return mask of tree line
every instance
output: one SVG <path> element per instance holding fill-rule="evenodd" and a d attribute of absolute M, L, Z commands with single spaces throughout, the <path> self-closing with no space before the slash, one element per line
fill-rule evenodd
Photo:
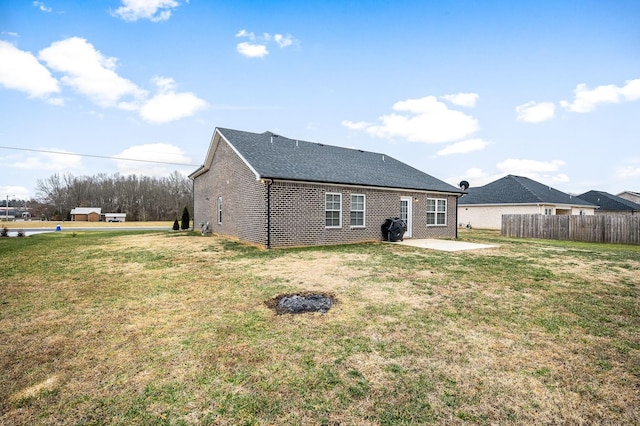
<path fill-rule="evenodd" d="M 32 217 L 55 220 L 69 220 L 71 209 L 78 207 L 100 207 L 103 213 L 126 213 L 127 220 L 138 221 L 156 221 L 173 220 L 180 216 L 185 206 L 191 206 L 193 201 L 193 189 L 191 179 L 175 171 L 167 177 L 153 177 L 133 175 L 123 176 L 117 173 L 112 175 L 102 174 L 78 177 L 71 174 L 55 174 L 46 179 L 38 179 L 36 189 L 36 198 L 29 203 Z"/>

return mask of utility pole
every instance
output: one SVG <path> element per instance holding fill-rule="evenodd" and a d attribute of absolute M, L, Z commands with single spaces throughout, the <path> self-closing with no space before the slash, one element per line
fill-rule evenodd
<path fill-rule="evenodd" d="M 6 198 L 5 215 L 5 221 L 8 221 L 8 214 L 9 204 L 8 206 L 9 200 L 9 196 L 7 193 Z M 12 197 L 15 197 L 15 195 L 12 195 Z"/>

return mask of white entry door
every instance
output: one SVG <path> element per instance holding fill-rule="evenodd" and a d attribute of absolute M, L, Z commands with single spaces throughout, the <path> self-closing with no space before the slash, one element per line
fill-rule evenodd
<path fill-rule="evenodd" d="M 407 227 L 404 237 L 408 238 L 412 237 L 412 197 L 401 197 L 400 204 L 400 219 L 404 221 Z"/>

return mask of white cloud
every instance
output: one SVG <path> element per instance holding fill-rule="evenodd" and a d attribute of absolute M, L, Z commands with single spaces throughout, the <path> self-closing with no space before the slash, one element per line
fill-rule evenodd
<path fill-rule="evenodd" d="M 624 164 L 619 165 L 615 167 L 614 172 L 614 177 L 617 181 L 621 182 L 621 180 L 630 178 L 632 179 L 636 179 L 640 178 L 640 157 L 628 157 L 624 159 Z M 629 185 L 629 183 L 625 181 L 624 185 Z M 633 180 L 631 186 L 634 186 Z"/>
<path fill-rule="evenodd" d="M 460 176 L 451 177 L 445 180 L 452 185 L 457 186 L 461 180 L 465 180 L 469 182 L 471 188 L 483 186 L 509 174 L 527 177 L 544 184 L 568 183 L 570 179 L 566 174 L 558 172 L 565 163 L 561 160 L 541 161 L 522 159 L 507 159 L 502 162 L 497 164 L 498 173 L 489 173 L 480 168 L 471 168 L 467 170 Z"/>
<path fill-rule="evenodd" d="M 475 93 L 458 93 L 456 94 L 451 94 L 442 96 L 441 98 L 446 100 L 450 102 L 455 105 L 467 107 L 475 107 L 477 101 L 479 97 L 479 95 Z"/>
<path fill-rule="evenodd" d="M 33 6 L 38 7 L 40 11 L 46 12 L 48 13 L 52 12 L 52 8 L 51 7 L 47 7 L 43 2 L 37 1 L 33 1 Z"/>
<path fill-rule="evenodd" d="M 534 101 L 530 101 L 521 105 L 520 105 L 515 108 L 517 115 L 517 120 L 530 123 L 539 123 L 553 118 L 555 113 L 555 105 L 550 102 L 545 102 L 537 103 Z"/>
<path fill-rule="evenodd" d="M 179 2 L 172 0 L 122 0 L 122 6 L 111 13 L 113 17 L 118 17 L 128 22 L 134 22 L 141 19 L 147 19 L 153 22 L 158 22 L 168 20 L 171 16 L 172 11 L 179 6 Z"/>
<path fill-rule="evenodd" d="M 275 34 L 273 38 L 276 43 L 278 44 L 280 48 L 284 48 L 293 44 L 293 39 L 291 35 L 288 35 L 284 36 L 280 34 Z"/>
<path fill-rule="evenodd" d="M 255 35 L 253 32 L 249 32 L 244 29 L 243 29 L 237 32 L 236 35 L 236 37 L 244 37 L 248 38 L 253 41 L 256 39 Z"/>
<path fill-rule="evenodd" d="M 82 161 L 82 157 L 66 150 L 55 148 L 42 148 L 43 151 L 53 151 L 51 152 L 43 152 L 31 153 L 26 156 L 17 158 L 12 162 L 11 166 L 18 169 L 54 172 L 67 172 L 71 173 L 84 171 L 84 167 Z"/>
<path fill-rule="evenodd" d="M 58 106 L 64 106 L 65 104 L 65 100 L 62 98 L 57 97 L 55 98 L 48 98 L 46 101 L 48 104 Z"/>
<path fill-rule="evenodd" d="M 440 102 L 433 96 L 428 96 L 423 98 L 400 101 L 393 105 L 393 110 L 400 112 L 381 116 L 379 125 L 363 122 L 354 122 L 347 120 L 342 122 L 344 126 L 354 130 L 363 131 L 372 136 L 382 138 L 390 138 L 400 137 L 413 142 L 437 143 L 454 141 L 462 139 L 479 130 L 478 121 L 473 117 L 458 111 L 449 109 L 444 103 Z"/>
<path fill-rule="evenodd" d="M 582 113 L 591 112 L 596 108 L 598 104 L 607 103 L 619 103 L 627 101 L 634 101 L 640 99 L 640 79 L 636 79 L 626 81 L 624 86 L 620 87 L 613 85 L 605 85 L 599 86 L 593 89 L 589 89 L 584 83 L 578 85 L 574 91 L 575 95 L 573 102 L 561 101 L 560 103 L 567 111 Z"/>
<path fill-rule="evenodd" d="M 114 107 L 127 111 L 138 112 L 143 119 L 152 123 L 165 123 L 190 116 L 207 107 L 207 102 L 190 92 L 175 92 L 176 83 L 172 78 L 156 77 L 152 79 L 157 88 L 156 94 L 149 99 L 149 92 L 145 91 L 129 80 L 120 76 L 116 72 L 117 59 L 104 57 L 94 46 L 82 38 L 72 37 L 52 44 L 39 52 L 39 58 L 45 62 L 48 67 L 63 74 L 60 81 L 103 108 Z M 41 65 L 31 53 L 21 51 L 8 43 L 0 41 L 0 83 L 7 87 L 27 92 L 30 96 L 45 98 L 48 103 L 60 106 L 65 105 L 65 99 L 58 97 L 48 97 L 53 93 L 62 91 L 57 81 L 45 66 Z"/>
<path fill-rule="evenodd" d="M 524 159 L 508 159 L 496 164 L 497 168 L 505 174 L 511 174 L 524 176 L 538 181 L 542 183 L 560 182 L 564 183 L 570 181 L 569 177 L 563 173 L 559 173 L 561 167 L 565 165 L 565 162 L 561 160 L 541 161 Z"/>
<path fill-rule="evenodd" d="M 161 92 L 165 92 L 173 90 L 176 86 L 176 83 L 174 79 L 169 77 L 155 76 L 156 77 L 152 78 L 152 82 L 157 86 L 159 91 Z"/>
<path fill-rule="evenodd" d="M 558 171 L 560 167 L 566 163 L 561 160 L 542 161 L 522 159 L 507 159 L 497 164 L 498 169 L 506 173 L 520 175 L 532 172 L 534 173 L 543 172 L 551 172 Z"/>
<path fill-rule="evenodd" d="M 269 53 L 267 45 L 273 41 L 281 48 L 285 48 L 294 44 L 295 40 L 291 35 L 286 35 L 278 34 L 272 35 L 268 33 L 263 33 L 263 35 L 258 37 L 252 32 L 242 29 L 236 33 L 236 37 L 246 38 L 252 42 L 240 42 L 236 46 L 237 52 L 246 57 L 255 58 L 261 58 L 268 55 Z"/>
<path fill-rule="evenodd" d="M 0 193 L 2 196 L 1 200 L 4 207 L 7 197 L 8 196 L 10 201 L 14 199 L 19 200 L 26 200 L 31 199 L 30 192 L 27 188 L 22 186 L 11 185 L 9 186 L 0 186 Z M 0 217 L 4 214 L 2 209 L 0 207 Z"/>
<path fill-rule="evenodd" d="M 246 57 L 255 58 L 261 58 L 269 54 L 266 45 L 257 44 L 253 44 L 248 42 L 242 42 L 236 45 L 237 51 L 242 55 Z"/>
<path fill-rule="evenodd" d="M 180 93 L 170 91 L 157 94 L 152 98 L 145 102 L 140 110 L 140 114 L 143 119 L 151 123 L 165 123 L 181 119 L 192 115 L 208 106 L 206 102 L 190 92 Z"/>
<path fill-rule="evenodd" d="M 193 169 L 191 165 L 192 161 L 179 147 L 173 145 L 161 143 L 133 146 L 116 155 L 114 157 L 135 160 L 145 160 L 143 161 L 136 161 L 116 160 L 119 172 L 125 175 L 137 174 L 148 176 L 167 176 L 179 167 L 174 164 L 150 163 L 148 161 L 174 163 L 182 163 L 187 164 L 186 168 Z"/>
<path fill-rule="evenodd" d="M 475 151 L 483 150 L 487 146 L 489 145 L 489 142 L 477 138 L 475 139 L 470 139 L 458 142 L 448 146 L 444 148 L 437 152 L 437 155 L 442 156 L 454 154 L 463 154 Z"/>
<path fill-rule="evenodd" d="M 462 180 L 466 180 L 470 185 L 470 187 L 479 187 L 498 179 L 504 175 L 502 174 L 489 174 L 480 168 L 470 168 L 465 171 L 462 176 L 449 177 L 446 181 L 452 185 L 457 187 Z"/>
<path fill-rule="evenodd" d="M 114 107 L 122 97 L 131 96 L 138 98 L 142 98 L 146 95 L 145 91 L 141 90 L 132 82 L 118 75 L 115 71 L 117 62 L 116 58 L 106 58 L 86 40 L 78 37 L 74 37 L 52 43 L 50 47 L 44 49 L 39 52 L 39 58 L 45 62 L 48 67 L 65 74 L 61 79 L 64 84 L 73 88 L 78 92 L 90 98 L 99 105 L 105 107 Z"/>
<path fill-rule="evenodd" d="M 54 93 L 60 92 L 60 88 L 56 79 L 51 74 L 48 69 L 39 62 L 34 55 L 29 52 L 22 51 L 6 41 L 0 41 L 0 83 L 7 88 L 25 92 L 31 97 L 45 98 Z"/>
<path fill-rule="evenodd" d="M 616 177 L 621 178 L 640 178 L 640 166 L 622 166 L 624 167 L 619 167 L 616 171 Z"/>
<path fill-rule="evenodd" d="M 344 126 L 352 130 L 364 130 L 368 127 L 373 125 L 373 124 L 366 122 L 353 122 L 348 120 L 344 120 L 340 123 Z"/>
<path fill-rule="evenodd" d="M 117 107 L 122 110 L 138 112 L 143 119 L 149 123 L 158 124 L 166 123 L 188 117 L 200 110 L 208 107 L 208 103 L 201 99 L 191 92 L 177 93 L 173 90 L 176 86 L 175 81 L 171 78 L 159 77 L 155 77 L 151 80 L 157 87 L 157 92 L 153 97 L 131 102 L 120 102 Z"/>

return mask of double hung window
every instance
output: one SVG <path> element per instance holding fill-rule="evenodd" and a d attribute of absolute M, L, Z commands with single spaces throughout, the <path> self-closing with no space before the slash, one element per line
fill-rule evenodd
<path fill-rule="evenodd" d="M 351 194 L 350 217 L 350 227 L 365 227 L 365 214 L 366 202 L 365 195 L 359 194 Z"/>
<path fill-rule="evenodd" d="M 341 194 L 337 193 L 325 193 L 325 226 L 328 228 L 341 228 L 342 199 Z"/>
<path fill-rule="evenodd" d="M 446 225 L 447 209 L 447 199 L 439 199 L 427 198 L 427 225 Z"/>

